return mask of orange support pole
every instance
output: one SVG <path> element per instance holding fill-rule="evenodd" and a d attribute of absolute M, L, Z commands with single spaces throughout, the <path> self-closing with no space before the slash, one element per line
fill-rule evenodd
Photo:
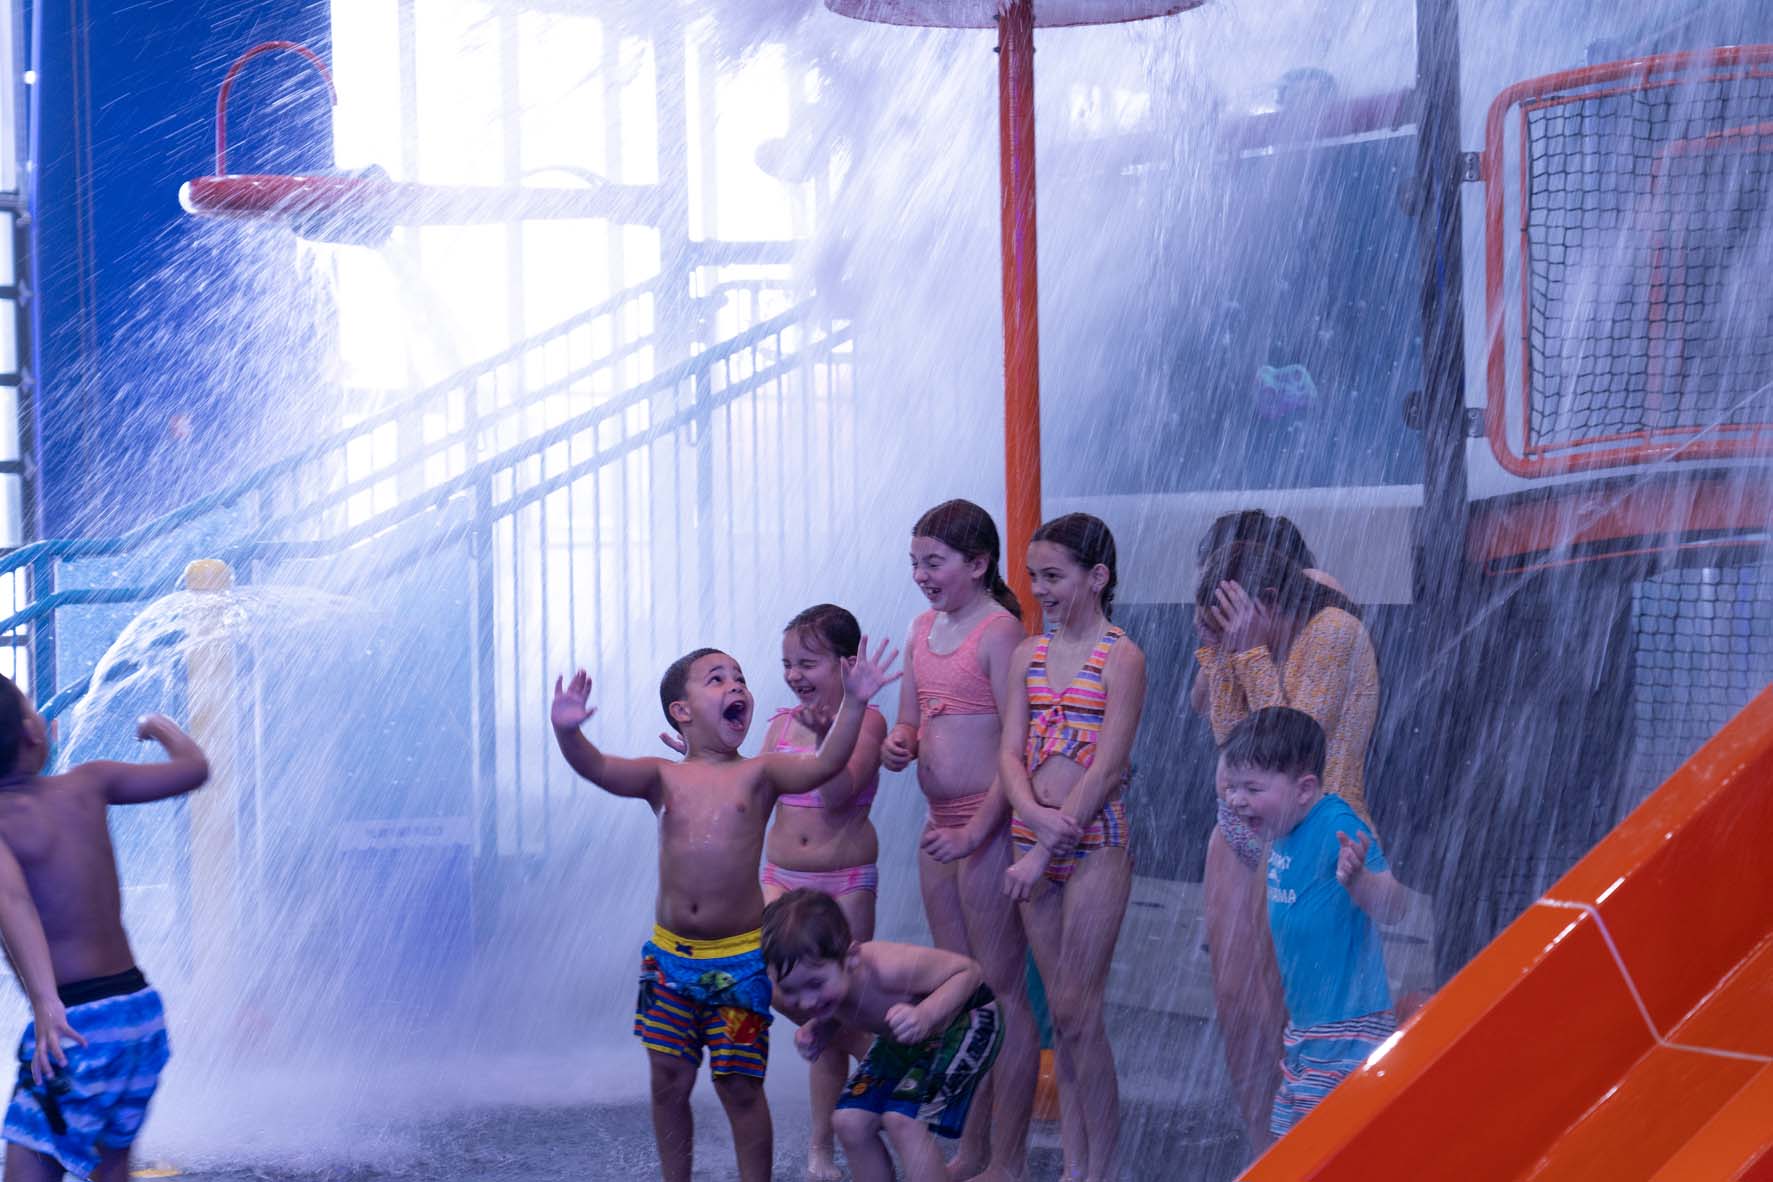
<path fill-rule="evenodd" d="M 1015 0 L 999 19 L 1000 152 L 1002 209 L 1003 318 L 1005 369 L 1005 460 L 1006 514 L 1005 559 L 1007 581 L 1026 607 L 1033 603 L 1022 552 L 1041 520 L 1041 472 L 1034 112 L 1034 21 L 1032 0 Z M 1038 617 L 1029 617 L 1030 632 L 1039 628 Z"/>

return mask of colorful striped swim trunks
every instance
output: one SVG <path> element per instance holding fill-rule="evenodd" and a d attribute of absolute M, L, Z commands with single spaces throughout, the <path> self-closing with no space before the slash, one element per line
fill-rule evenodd
<path fill-rule="evenodd" d="M 58 986 L 71 1026 L 85 1038 L 87 1045 L 63 1044 L 68 1062 L 53 1078 L 38 1086 L 33 1079 L 30 1066 L 36 1047 L 34 1023 L 27 1024 L 19 1045 L 19 1077 L 4 1123 L 4 1139 L 57 1160 L 68 1172 L 85 1179 L 99 1166 L 101 1151 L 127 1149 L 138 1135 L 170 1053 L 161 998 L 133 968 L 121 974 Z"/>
<path fill-rule="evenodd" d="M 1286 1133 L 1341 1082 L 1360 1067 L 1397 1028 L 1395 1016 L 1390 1010 L 1305 1028 L 1286 1026 L 1282 1065 L 1283 1079 L 1276 1093 L 1270 1130 L 1278 1136 Z"/>
<path fill-rule="evenodd" d="M 1129 833 L 1126 808 L 1123 799 L 1117 797 L 1109 801 L 1084 830 L 1072 852 L 1050 860 L 1045 871 L 1045 877 L 1056 884 L 1063 885 L 1071 877 L 1079 861 L 1094 851 L 1106 848 L 1123 848 L 1127 846 Z M 1036 833 L 1018 818 L 1012 818 L 1010 837 L 1018 857 L 1033 849 L 1038 842 Z"/>
<path fill-rule="evenodd" d="M 760 930 L 721 939 L 687 939 L 655 925 L 653 940 L 643 946 L 642 970 L 633 1030 L 650 1052 L 687 1060 L 699 1066 L 704 1045 L 708 1048 L 711 1073 L 717 1076 L 733 1074 L 764 1078 L 767 1064 L 772 991 L 760 949 Z"/>

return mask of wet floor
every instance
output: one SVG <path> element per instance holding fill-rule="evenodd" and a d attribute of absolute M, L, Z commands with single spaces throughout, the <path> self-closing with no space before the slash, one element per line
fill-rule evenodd
<path fill-rule="evenodd" d="M 647 1106 L 638 1095 L 632 1101 L 556 1106 L 471 1105 L 454 1114 L 402 1121 L 366 1121 L 358 1134 L 339 1127 L 319 1135 L 334 1145 L 323 1162 L 304 1162 L 284 1150 L 261 1162 L 193 1154 L 166 1163 L 194 1182 L 376 1182 L 420 1178 L 436 1182 L 624 1182 L 658 1178 Z M 1110 1019 L 1120 1049 L 1128 1182 L 1229 1182 L 1241 1164 L 1242 1140 L 1225 1083 L 1217 1041 L 1209 1024 L 1192 1017 L 1124 1011 Z M 704 1082 L 697 1094 L 696 1180 L 724 1180 L 733 1177 L 730 1136 L 723 1115 Z M 807 1126 L 803 1095 L 779 1096 L 771 1086 L 776 1136 L 776 1179 L 795 1182 L 803 1176 Z M 1060 1176 L 1057 1125 L 1037 1123 L 1031 1138 L 1031 1179 L 1039 1182 Z M 360 1153 L 338 1145 L 353 1136 L 362 1138 Z M 142 1165 L 156 1157 L 151 1147 Z"/>
<path fill-rule="evenodd" d="M 307 1169 L 288 1165 L 219 1164 L 183 1170 L 179 1177 L 199 1182 L 380 1182 L 385 1179 L 427 1179 L 443 1182 L 549 1182 L 590 1179 L 626 1182 L 659 1177 L 646 1107 L 636 1104 L 624 1107 L 492 1110 L 414 1130 L 426 1147 L 406 1160 L 372 1165 L 332 1164 Z M 1216 1182 L 1233 1177 L 1240 1143 L 1235 1129 L 1225 1124 L 1221 1113 L 1202 1106 L 1197 1111 L 1129 1112 L 1137 1163 L 1125 1175 L 1130 1182 Z M 732 1178 L 730 1139 L 719 1112 L 711 1106 L 698 1112 L 696 1180 Z M 803 1176 L 805 1123 L 784 1112 L 777 1119 L 776 1179 L 791 1180 Z M 1060 1165 L 1056 1126 L 1035 1128 L 1030 1170 L 1032 1179 L 1057 1179 Z"/>

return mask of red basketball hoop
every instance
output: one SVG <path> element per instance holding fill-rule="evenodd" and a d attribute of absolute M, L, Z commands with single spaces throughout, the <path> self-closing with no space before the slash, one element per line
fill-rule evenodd
<path fill-rule="evenodd" d="M 234 81 L 248 61 L 273 50 L 295 52 L 311 65 L 324 82 L 333 105 L 337 103 L 336 87 L 324 62 L 309 48 L 290 41 L 267 41 L 248 50 L 232 63 L 218 91 L 216 122 L 216 174 L 195 178 L 180 187 L 180 204 L 188 212 L 199 217 L 284 221 L 306 238 L 379 245 L 398 225 L 465 225 L 504 222 L 516 219 L 594 218 L 621 219 L 656 198 L 648 187 L 613 184 L 587 175 L 587 188 L 513 188 L 427 185 L 393 180 L 377 167 L 355 173 L 312 174 L 230 174 L 227 165 L 227 108 Z"/>

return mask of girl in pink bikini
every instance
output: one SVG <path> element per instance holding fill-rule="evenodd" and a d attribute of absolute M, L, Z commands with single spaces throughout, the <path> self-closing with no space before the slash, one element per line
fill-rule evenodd
<path fill-rule="evenodd" d="M 912 578 L 932 606 L 911 627 L 898 719 L 881 750 L 882 763 L 895 772 L 915 761 L 930 811 L 920 844 L 920 883 L 932 938 L 938 947 L 978 959 L 1000 1006 L 1006 1035 L 997 1061 L 974 1108 L 949 1176 L 1007 1182 L 1025 1174 L 1027 1132 L 1038 1065 L 1038 1036 L 1024 985 L 1026 942 L 1016 908 L 1001 889 L 1009 865 L 1008 804 L 995 770 L 1002 712 L 1014 649 L 1024 636 L 1019 604 L 999 573 L 1000 539 L 990 516 L 975 503 L 954 499 L 927 512 L 915 525 L 911 547 Z"/>
<path fill-rule="evenodd" d="M 878 786 L 882 744 L 888 731 L 883 714 L 870 706 L 852 755 L 844 771 L 812 792 L 780 796 L 767 840 L 761 880 L 766 904 L 797 887 L 811 887 L 834 897 L 859 942 L 873 939 L 878 878 L 878 837 L 868 814 Z M 844 696 L 839 662 L 856 655 L 861 637 L 858 623 L 850 611 L 825 603 L 801 612 L 786 626 L 782 643 L 783 678 L 800 704 L 777 712 L 771 719 L 763 741 L 765 751 L 796 752 L 815 750 Z M 843 1178 L 834 1156 L 832 1114 L 849 1069 L 847 1053 L 833 1045 L 810 1066 L 811 1136 L 807 1177 L 818 1182 Z"/>

